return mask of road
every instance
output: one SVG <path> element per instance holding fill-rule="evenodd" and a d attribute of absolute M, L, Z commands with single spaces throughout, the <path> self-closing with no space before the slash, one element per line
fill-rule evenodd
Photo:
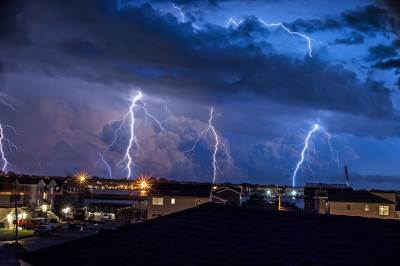
<path fill-rule="evenodd" d="M 82 232 L 78 229 L 60 228 L 57 232 L 53 232 L 48 236 L 34 236 L 19 240 L 23 248 L 28 251 L 31 251 L 51 246 L 59 244 L 76 239 L 89 236 L 97 233 L 97 228 L 93 227 L 86 227 Z"/>

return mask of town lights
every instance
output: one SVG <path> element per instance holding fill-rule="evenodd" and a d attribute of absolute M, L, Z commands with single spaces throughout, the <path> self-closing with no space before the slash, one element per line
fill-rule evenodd
<path fill-rule="evenodd" d="M 150 177 L 146 176 L 142 176 L 140 177 L 136 180 L 137 188 L 138 186 L 139 190 L 144 191 L 148 190 L 151 186 L 150 179 Z"/>
<path fill-rule="evenodd" d="M 140 186 L 141 190 L 144 190 L 148 188 L 149 184 L 148 185 L 147 181 L 144 180 L 140 182 Z"/>
<path fill-rule="evenodd" d="M 68 207 L 63 208 L 62 211 L 63 214 L 67 214 L 70 213 L 71 209 L 71 208 L 67 206 Z"/>
<path fill-rule="evenodd" d="M 75 176 L 76 182 L 80 185 L 82 186 L 87 184 L 88 178 L 89 178 L 89 174 L 85 171 L 82 171 L 78 172 Z"/>

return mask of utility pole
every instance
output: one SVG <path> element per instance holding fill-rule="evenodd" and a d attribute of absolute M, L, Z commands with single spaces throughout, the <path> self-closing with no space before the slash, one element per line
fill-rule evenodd
<path fill-rule="evenodd" d="M 14 187 L 14 199 L 15 215 L 16 219 L 15 228 L 15 243 L 18 244 L 18 216 L 17 199 L 17 177 L 15 174 Z"/>

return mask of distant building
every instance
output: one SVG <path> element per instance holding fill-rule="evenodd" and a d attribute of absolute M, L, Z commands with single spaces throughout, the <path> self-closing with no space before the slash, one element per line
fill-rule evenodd
<path fill-rule="evenodd" d="M 301 198 L 304 197 L 304 188 L 302 187 L 285 187 L 282 196 L 285 197 L 290 198 L 294 197 L 298 198 L 297 197 Z"/>
<path fill-rule="evenodd" d="M 53 209 L 54 203 L 55 187 L 57 186 L 54 180 L 48 178 L 28 177 L 22 176 L 24 177 L 18 177 L 16 181 L 17 193 L 17 205 L 21 207 L 26 207 L 35 210 L 49 211 Z M 14 206 L 14 197 L 15 193 L 14 189 L 15 183 L 15 178 L 3 177 L 0 181 L 0 207 L 10 207 Z"/>
<path fill-rule="evenodd" d="M 87 192 L 84 197 L 83 204 L 89 219 L 99 213 L 112 215 L 118 219 L 116 220 L 127 220 L 124 222 L 133 222 L 139 220 L 143 220 L 147 218 L 146 212 L 147 210 L 147 196 L 135 190 L 93 190 Z M 125 214 L 123 218 L 121 213 L 127 214 L 125 213 L 129 213 L 131 219 L 126 219 Z"/>
<path fill-rule="evenodd" d="M 148 196 L 148 203 L 147 214 L 148 220 L 169 214 L 202 205 L 210 200 L 211 184 L 176 183 L 155 183 L 151 189 Z"/>
<path fill-rule="evenodd" d="M 233 206 L 240 206 L 242 198 L 241 197 L 242 191 L 242 187 L 238 186 L 226 185 L 219 185 L 221 186 L 216 186 L 213 188 L 212 195 L 212 201 L 215 203 L 219 203 L 224 205 Z"/>
<path fill-rule="evenodd" d="M 321 214 L 327 214 L 353 216 L 357 216 L 370 218 L 391 219 L 400 219 L 399 213 L 396 212 L 395 205 L 396 193 L 388 193 L 382 192 L 376 193 L 363 190 L 354 190 L 350 188 L 339 185 L 334 186 L 321 184 L 318 186 L 309 186 L 305 188 L 306 193 L 305 200 L 307 207 L 306 211 L 312 211 Z"/>

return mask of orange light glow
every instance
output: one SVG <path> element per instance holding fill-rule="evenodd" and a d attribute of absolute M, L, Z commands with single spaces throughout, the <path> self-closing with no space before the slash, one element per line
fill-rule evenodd
<path fill-rule="evenodd" d="M 149 176 L 141 176 L 137 178 L 135 183 L 136 183 L 138 188 L 143 191 L 150 189 L 151 185 L 151 181 Z"/>
<path fill-rule="evenodd" d="M 84 171 L 82 171 L 78 172 L 75 176 L 76 181 L 79 185 L 83 185 L 82 186 L 87 184 L 89 176 L 88 172 Z"/>

